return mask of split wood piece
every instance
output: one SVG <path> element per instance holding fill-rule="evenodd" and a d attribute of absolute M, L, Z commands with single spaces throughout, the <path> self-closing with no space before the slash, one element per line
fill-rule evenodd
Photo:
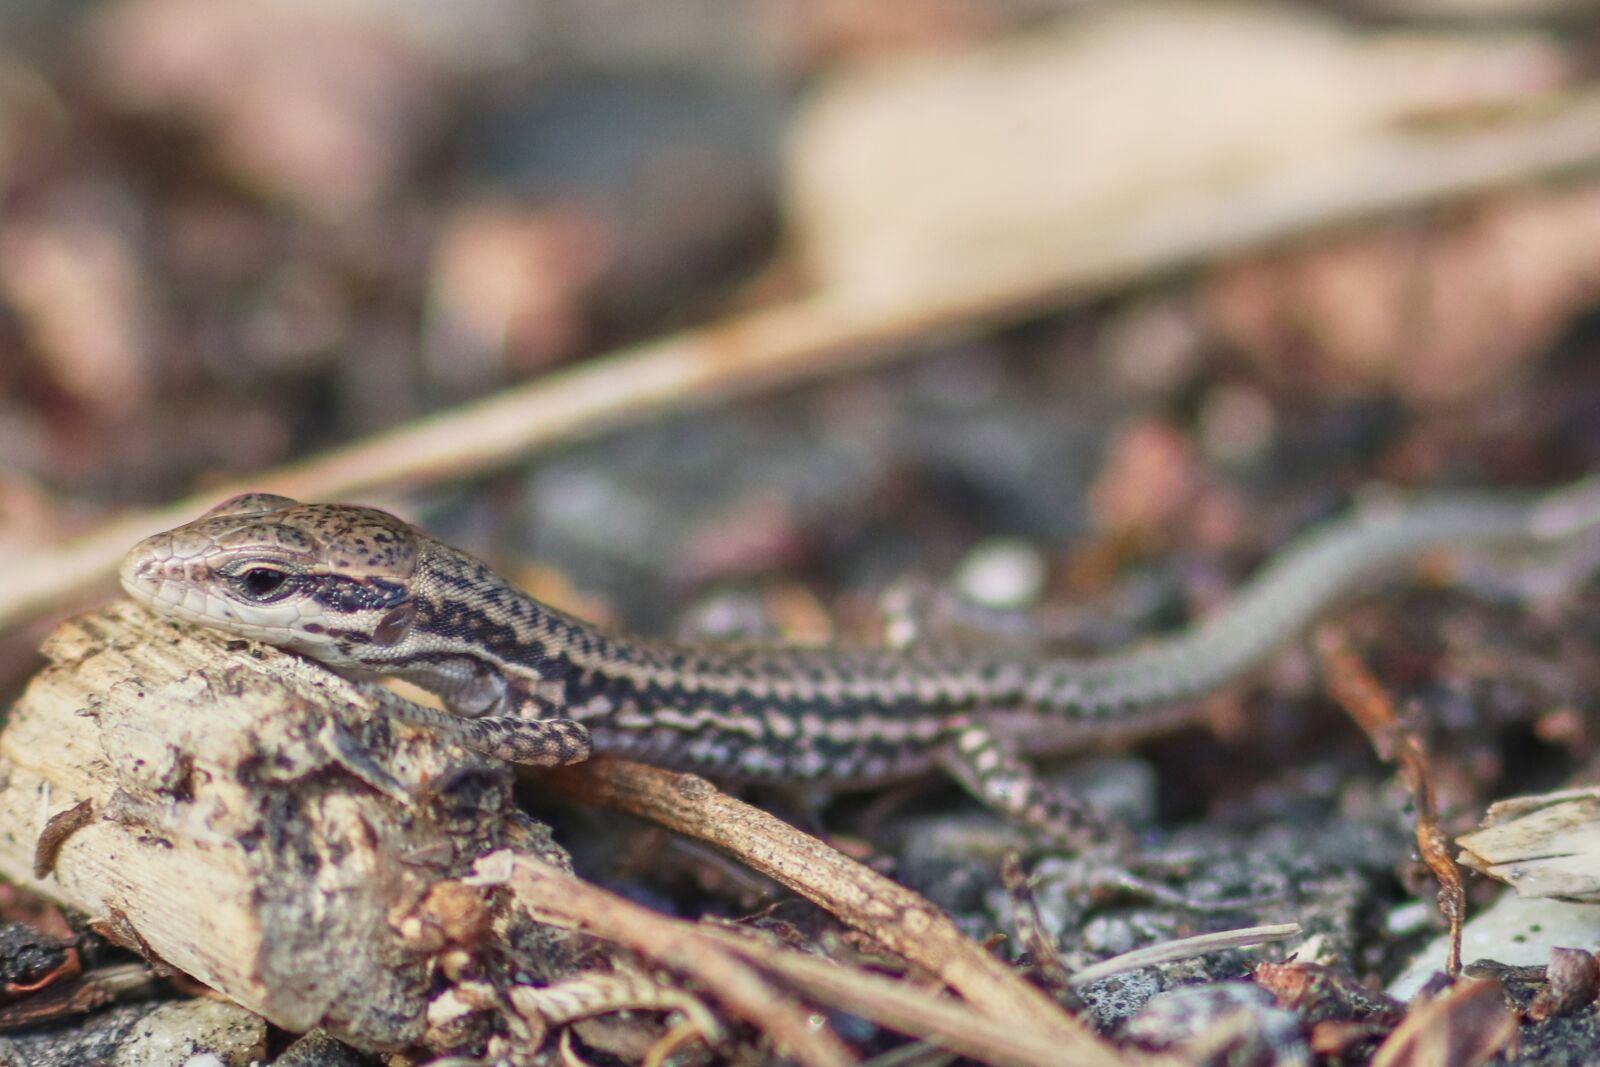
<path fill-rule="evenodd" d="M 290 1031 L 319 1027 L 366 1050 L 405 1048 L 422 1037 L 437 939 L 418 938 L 406 922 L 436 883 L 463 873 L 479 854 L 510 845 L 565 863 L 564 853 L 530 842 L 503 768 L 425 735 L 397 728 L 380 712 L 388 693 L 348 682 L 292 656 L 174 626 L 126 602 L 64 623 L 43 647 L 49 662 L 11 711 L 0 743 L 0 875 L 86 913 L 116 939 L 207 984 Z M 396 800 L 368 782 L 423 800 Z"/>
<path fill-rule="evenodd" d="M 741 862 L 774 879 L 867 934 L 892 951 L 934 973 L 974 1007 L 1054 1041 L 1061 1050 L 1076 1050 L 1086 1063 L 1111 1054 L 1109 1049 L 1044 993 L 963 934 L 945 913 L 921 896 L 854 861 L 819 840 L 762 811 L 719 791 L 707 780 L 626 761 L 603 758 L 549 773 L 567 790 L 584 801 L 636 814 L 725 850 Z"/>
<path fill-rule="evenodd" d="M 1504 800 L 1491 805 L 1479 829 L 1459 837 L 1460 862 L 1512 886 L 1523 897 L 1545 897 L 1585 903 L 1600 903 L 1600 787 L 1586 787 L 1548 794 Z"/>

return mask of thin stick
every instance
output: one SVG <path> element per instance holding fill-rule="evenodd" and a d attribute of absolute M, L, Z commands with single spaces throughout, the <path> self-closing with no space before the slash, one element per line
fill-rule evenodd
<path fill-rule="evenodd" d="M 1053 1067 L 1068 1062 L 1091 1067 L 1126 1063 L 1110 1048 L 1068 1050 L 1056 1041 L 1029 1028 L 1017 1026 L 1008 1016 L 981 1012 L 962 1003 L 921 988 L 794 951 L 782 949 L 730 931 L 712 929 L 707 931 L 734 951 L 789 981 L 807 994 L 969 1058 L 1009 1067 Z M 1160 1061 L 1145 1057 L 1139 1061 L 1143 1067 L 1154 1067 Z"/>
<path fill-rule="evenodd" d="M 1302 928 L 1296 923 L 1262 925 L 1199 935 L 1164 942 L 1129 951 L 1083 968 L 1071 975 L 1070 984 L 1076 989 L 1119 973 L 1168 963 L 1230 948 L 1246 947 L 1297 936 Z"/>
<path fill-rule="evenodd" d="M 744 963 L 745 959 L 782 976 L 818 1000 L 998 1067 L 1052 1067 L 1065 1061 L 1092 1067 L 1123 1067 L 1127 1062 L 1111 1048 L 1090 1037 L 1080 1045 L 1065 1045 L 1003 1013 L 991 1019 L 976 1009 L 893 980 L 767 945 L 757 940 L 659 915 L 531 857 L 499 853 L 479 861 L 473 882 L 506 885 L 534 918 L 611 939 L 698 980 L 736 1013 L 755 1023 L 808 1062 L 826 1062 L 835 1052 L 792 1042 L 816 1035 L 794 1032 L 794 1020 L 784 1020 L 781 1031 L 775 1007 L 790 1008 Z"/>
<path fill-rule="evenodd" d="M 1450 976 L 1460 975 L 1462 931 L 1466 908 L 1466 895 L 1460 871 L 1450 854 L 1450 840 L 1439 824 L 1431 759 L 1419 736 L 1402 723 L 1387 692 L 1359 658 L 1342 629 L 1325 623 L 1314 636 L 1327 690 L 1365 732 L 1380 759 L 1398 764 L 1401 778 L 1412 797 L 1416 815 L 1415 835 L 1420 855 L 1438 881 L 1437 905 L 1450 926 L 1446 970 Z"/>
<path fill-rule="evenodd" d="M 812 1027 L 808 1013 L 775 991 L 759 974 L 690 924 L 662 916 L 530 856 L 496 853 L 478 861 L 474 881 L 483 884 L 506 884 L 535 920 L 581 930 L 626 946 L 703 983 L 731 1011 L 759 1027 L 807 1067 L 847 1067 L 856 1060 L 831 1031 Z"/>

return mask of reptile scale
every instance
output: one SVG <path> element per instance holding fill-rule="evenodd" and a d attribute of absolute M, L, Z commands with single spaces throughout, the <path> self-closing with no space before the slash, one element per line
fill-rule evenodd
<path fill-rule="evenodd" d="M 904 649 L 677 643 L 616 635 L 530 598 L 477 559 L 380 510 L 251 493 L 229 500 L 193 522 L 139 542 L 122 564 L 121 583 L 134 598 L 159 613 L 298 652 L 345 674 L 400 676 L 437 694 L 456 717 L 436 717 L 464 743 L 517 763 L 558 766 L 601 752 L 724 780 L 862 787 L 943 768 L 983 801 L 1072 848 L 1094 843 L 1102 829 L 1094 814 L 1066 794 L 1040 785 L 1023 757 L 1119 744 L 1195 719 L 1195 699 L 1236 679 L 1306 627 L 1321 611 L 1373 578 L 1432 550 L 1482 544 L 1531 545 L 1560 541 L 1600 524 L 1600 483 L 1592 481 L 1534 496 L 1494 492 L 1446 494 L 1330 523 L 1282 549 L 1226 606 L 1187 630 L 1122 652 L 1091 658 L 1026 657 L 957 646 L 917 645 Z"/>

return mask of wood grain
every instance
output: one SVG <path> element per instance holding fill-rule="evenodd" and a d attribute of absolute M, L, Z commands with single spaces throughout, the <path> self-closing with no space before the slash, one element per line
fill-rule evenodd
<path fill-rule="evenodd" d="M 115 935 L 294 1032 L 320 1026 L 365 1049 L 413 1045 L 423 1033 L 432 952 L 439 948 L 406 922 L 432 886 L 464 871 L 473 858 L 500 844 L 494 805 L 510 811 L 509 776 L 477 756 L 394 726 L 381 714 L 385 695 L 264 647 L 241 651 L 212 636 L 166 623 L 126 602 L 65 622 L 43 646 L 48 663 L 12 710 L 0 741 L 0 874 L 98 920 Z M 386 775 L 406 793 L 446 800 L 466 789 L 470 805 L 491 817 L 451 820 L 437 815 L 448 803 L 398 800 L 363 781 Z M 34 876 L 38 841 L 51 828 L 49 873 Z M 61 831 L 58 816 L 87 802 L 91 813 Z"/>

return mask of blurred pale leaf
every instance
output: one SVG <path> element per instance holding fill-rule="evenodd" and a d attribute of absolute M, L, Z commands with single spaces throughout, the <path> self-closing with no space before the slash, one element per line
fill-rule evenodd
<path fill-rule="evenodd" d="M 1565 79 L 1567 64 L 1555 46 L 1529 37 L 1359 33 L 1304 11 L 1268 6 L 1150 3 L 1096 9 L 1037 32 L 966 51 L 881 61 L 832 79 L 796 121 L 790 142 L 787 211 L 798 247 L 819 284 L 831 297 L 872 306 L 908 306 L 1003 279 L 1082 278 L 1130 248 L 1162 246 L 1168 235 L 1218 214 L 1274 210 L 1275 193 L 1319 180 L 1390 145 L 1431 136 L 1447 122 L 1494 121 L 1501 110 L 1546 96 Z"/>

